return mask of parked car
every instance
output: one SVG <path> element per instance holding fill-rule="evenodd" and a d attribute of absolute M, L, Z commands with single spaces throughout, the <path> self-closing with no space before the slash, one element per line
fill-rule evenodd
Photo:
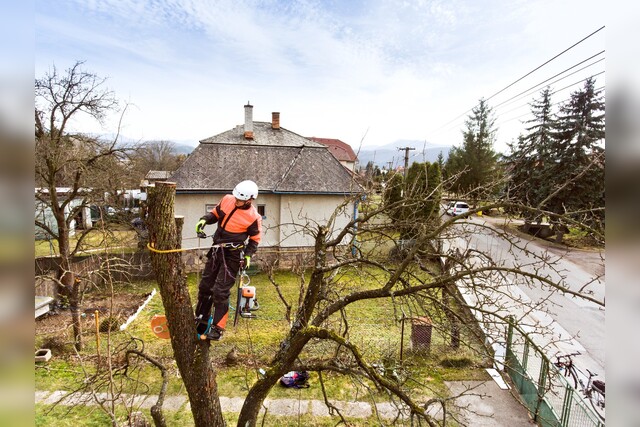
<path fill-rule="evenodd" d="M 469 206 L 466 202 L 458 201 L 454 201 L 456 202 L 451 202 L 447 205 L 446 212 L 448 214 L 452 216 L 454 216 L 464 214 L 468 212 L 469 210 Z"/>

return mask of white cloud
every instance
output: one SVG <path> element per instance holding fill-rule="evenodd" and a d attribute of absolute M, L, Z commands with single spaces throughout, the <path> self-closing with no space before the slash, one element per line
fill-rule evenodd
<path fill-rule="evenodd" d="M 479 98 L 493 93 L 596 28 L 601 18 L 596 0 L 559 2 L 548 0 L 524 1 L 401 1 L 388 0 L 337 2 L 305 1 L 161 0 L 157 1 L 71 0 L 54 5 L 38 0 L 36 66 L 37 76 L 53 63 L 68 66 L 78 59 L 87 59 L 87 68 L 107 77 L 119 96 L 136 104 L 127 121 L 128 130 L 142 139 L 203 139 L 242 122 L 242 105 L 249 99 L 255 106 L 256 120 L 269 120 L 271 111 L 281 111 L 284 127 L 302 134 L 338 138 L 355 145 L 369 128 L 365 144 L 383 144 L 402 138 L 448 143 L 459 140 L 462 118 L 438 133 L 432 131 L 472 107 Z M 518 90 L 535 82 L 529 79 Z M 565 64 L 576 60 L 574 55 Z"/>

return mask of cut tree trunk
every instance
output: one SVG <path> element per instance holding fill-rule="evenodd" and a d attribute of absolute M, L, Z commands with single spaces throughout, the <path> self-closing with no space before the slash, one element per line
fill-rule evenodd
<path fill-rule="evenodd" d="M 159 182 L 149 191 L 149 208 L 147 221 L 151 248 L 151 260 L 160 291 L 171 336 L 171 342 L 175 359 L 189 397 L 195 427 L 220 427 L 226 425 L 223 417 L 217 389 L 216 372 L 210 360 L 209 349 L 209 342 L 196 340 L 194 314 L 188 289 L 184 264 L 180 250 L 183 218 L 174 216 L 175 183 Z"/>

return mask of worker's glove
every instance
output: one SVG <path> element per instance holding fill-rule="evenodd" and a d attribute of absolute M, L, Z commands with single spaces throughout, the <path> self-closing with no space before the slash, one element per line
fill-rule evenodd
<path fill-rule="evenodd" d="M 249 255 L 246 255 L 240 262 L 240 268 L 244 270 L 244 269 L 249 268 L 251 259 Z"/>
<path fill-rule="evenodd" d="M 201 219 L 196 225 L 196 233 L 199 238 L 205 238 L 207 237 L 205 231 L 204 233 L 204 228 L 206 224 L 206 223 L 205 219 Z"/>

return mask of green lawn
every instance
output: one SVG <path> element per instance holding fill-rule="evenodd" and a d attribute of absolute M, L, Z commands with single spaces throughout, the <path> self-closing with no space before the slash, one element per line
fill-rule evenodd
<path fill-rule="evenodd" d="M 88 253 L 109 250 L 115 248 L 127 248 L 132 251 L 135 250 L 137 243 L 137 235 L 135 231 L 122 226 L 120 230 L 99 230 L 97 229 L 89 234 L 82 244 L 80 254 L 88 252 Z M 59 255 L 58 243 L 57 240 L 35 240 L 35 257 L 52 256 Z M 70 242 L 72 249 L 77 243 L 77 237 L 71 237 Z"/>
<path fill-rule="evenodd" d="M 413 353 L 410 348 L 411 324 L 406 322 L 404 333 L 403 362 L 399 361 L 402 327 L 400 307 L 407 311 L 416 307 L 402 306 L 402 301 L 396 300 L 395 309 L 392 300 L 366 300 L 352 305 L 347 309 L 350 341 L 358 345 L 369 361 L 389 368 L 387 374 L 394 369 L 414 396 L 430 397 L 445 392 L 444 380 L 489 378 L 482 368 L 484 358 L 479 355 L 480 343 L 465 335 L 466 340 L 470 345 L 454 351 L 446 345 L 446 335 L 435 325 L 429 354 Z M 258 319 L 240 319 L 237 327 L 233 328 L 231 320 L 223 341 L 215 344 L 218 356 L 218 387 L 221 396 L 242 397 L 255 380 L 258 368 L 265 368 L 290 326 L 284 316 L 284 308 L 268 278 L 263 273 L 251 276 L 251 285 L 256 286 L 260 310 L 256 312 Z M 96 372 L 96 343 L 94 331 L 85 331 L 86 350 L 78 357 L 69 346 L 61 346 L 47 365 L 38 367 L 35 373 L 35 389 L 40 390 L 74 390 L 81 386 L 86 376 Z M 149 323 L 153 315 L 163 313 L 163 306 L 158 293 L 125 332 L 112 332 L 112 349 L 134 337 L 144 342 L 144 352 L 161 361 L 171 371 L 168 395 L 186 394 L 172 358 L 172 351 L 169 340 L 158 339 L 152 334 Z M 324 379 L 329 396 L 336 400 L 363 400 L 388 401 L 386 394 L 377 392 L 366 382 L 360 383 L 338 375 L 325 374 Z M 157 394 L 161 383 L 159 371 L 147 363 L 141 363 L 128 372 L 129 377 L 116 377 L 118 385 L 126 393 Z M 46 416 L 47 407 L 37 406 L 37 425 L 65 426 L 74 424 L 73 419 L 79 417 L 91 425 L 104 425 L 104 418 L 94 407 L 90 417 L 82 417 L 85 409 L 75 408 L 67 415 L 57 409 Z M 339 276 L 335 291 L 370 288 L 380 278 L 361 270 L 351 270 Z M 299 277 L 289 272 L 278 272 L 275 277 L 283 293 L 295 310 L 298 305 Z M 312 342 L 301 356 L 302 361 L 327 355 L 329 347 L 325 342 Z M 311 373 L 311 387 L 302 391 L 303 399 L 323 399 L 317 374 Z M 155 287 L 153 281 L 120 286 L 115 292 L 134 292 L 145 294 Z M 55 337 L 36 336 L 36 348 L 46 340 L 70 343 L 70 328 L 56 333 Z M 270 394 L 270 398 L 298 397 L 298 392 L 276 386 Z M 224 357 L 235 347 L 239 357 L 239 365 L 226 367 Z M 187 277 L 193 305 L 197 292 L 198 274 Z M 106 334 L 101 334 L 101 355 L 108 354 Z M 450 360 L 463 362 L 448 365 L 465 365 L 454 369 L 441 362 Z M 308 420 L 310 425 L 330 425 L 321 420 Z M 113 367 L 122 361 L 122 354 L 113 356 Z M 190 414 L 177 413 L 170 416 L 190 418 Z M 168 425 L 182 425 L 178 419 Z M 337 324 L 337 318 L 329 322 Z"/>

